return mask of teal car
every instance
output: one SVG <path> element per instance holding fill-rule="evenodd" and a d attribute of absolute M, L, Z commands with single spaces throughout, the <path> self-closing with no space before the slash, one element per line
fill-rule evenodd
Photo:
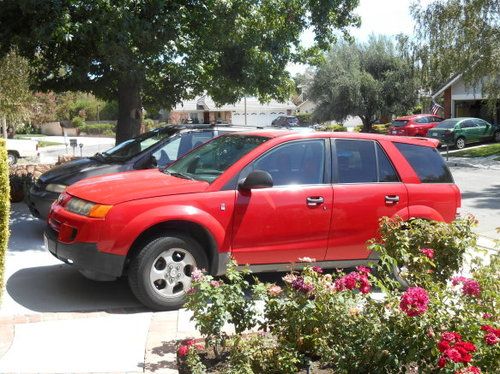
<path fill-rule="evenodd" d="M 444 120 L 435 127 L 430 129 L 427 134 L 427 137 L 439 140 L 441 145 L 453 145 L 458 149 L 463 149 L 465 145 L 471 143 L 493 141 L 500 142 L 500 126 L 491 124 L 484 120 L 477 118 L 466 117 L 462 118 L 453 118 Z"/>

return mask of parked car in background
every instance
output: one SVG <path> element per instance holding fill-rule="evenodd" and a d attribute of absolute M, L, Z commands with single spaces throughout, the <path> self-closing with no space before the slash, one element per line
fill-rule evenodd
<path fill-rule="evenodd" d="M 30 188 L 26 201 L 31 212 L 34 216 L 43 219 L 47 218 L 51 205 L 66 187 L 82 179 L 94 176 L 125 171 L 165 167 L 194 148 L 219 135 L 234 131 L 240 131 L 245 129 L 229 126 L 191 125 L 189 126 L 168 126 L 151 131 L 124 142 L 102 153 L 98 153 L 92 157 L 74 160 L 52 169 L 41 175 L 35 183 Z"/>
<path fill-rule="evenodd" d="M 443 120 L 443 118 L 430 114 L 419 114 L 413 115 L 399 117 L 393 120 L 389 128 L 389 135 L 415 136 L 426 136 L 428 130 L 434 127 Z"/>
<path fill-rule="evenodd" d="M 292 127 L 296 127 L 300 126 L 298 117 L 294 116 L 280 116 L 278 117 L 272 121 L 271 125 L 274 127 L 282 128 L 283 127 L 287 128 Z"/>
<path fill-rule="evenodd" d="M 12 165 L 16 164 L 19 158 L 38 157 L 38 142 L 34 140 L 24 139 L 6 139 L 6 143 L 8 155 L 8 164 Z"/>
<path fill-rule="evenodd" d="M 429 138 L 433 138 L 439 140 L 441 145 L 453 145 L 458 149 L 463 149 L 465 145 L 471 143 L 493 141 L 500 142 L 500 126 L 491 124 L 482 119 L 469 117 L 463 117 L 461 118 L 454 118 L 446 119 L 434 128 L 430 130 L 427 135 Z"/>
<path fill-rule="evenodd" d="M 195 268 L 202 269 L 213 275 L 222 275 L 231 256 L 240 264 L 249 264 L 254 271 L 284 271 L 301 257 L 315 258 L 319 266 L 328 268 L 357 266 L 376 260 L 376 255 L 368 251 L 366 240 L 377 236 L 380 218 L 397 216 L 405 220 L 416 218 L 450 222 L 454 219 L 461 200 L 459 191 L 442 157 L 435 148 L 439 142 L 433 140 L 370 134 L 314 132 L 302 133 L 290 131 L 262 130 L 221 136 L 195 149 L 164 170 L 148 170 L 120 173 L 86 179 L 69 187 L 52 206 L 45 233 L 47 248 L 54 256 L 74 266 L 85 276 L 97 280 L 111 280 L 126 274 L 134 295 L 151 309 L 169 309 L 181 307 L 191 286 L 191 274 Z"/>

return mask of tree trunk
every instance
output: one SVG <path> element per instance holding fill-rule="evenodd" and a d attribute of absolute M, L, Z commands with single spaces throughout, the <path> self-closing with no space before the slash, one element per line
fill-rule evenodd
<path fill-rule="evenodd" d="M 362 119 L 363 127 L 362 132 L 367 133 L 371 132 L 372 130 L 372 125 L 371 120 L 369 117 L 361 116 L 360 118 Z"/>
<path fill-rule="evenodd" d="M 2 128 L 2 135 L 4 139 L 7 139 L 8 136 L 7 131 L 7 123 L 6 118 L 7 117 L 4 116 L 0 117 L 0 125 Z"/>
<path fill-rule="evenodd" d="M 139 135 L 142 118 L 142 103 L 140 95 L 140 86 L 138 82 L 132 79 L 122 81 L 118 85 L 118 121 L 116 129 L 116 145 L 124 141 Z"/>

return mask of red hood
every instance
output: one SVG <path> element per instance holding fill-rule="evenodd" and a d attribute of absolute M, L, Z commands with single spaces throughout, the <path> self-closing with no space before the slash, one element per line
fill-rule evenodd
<path fill-rule="evenodd" d="M 170 176 L 156 169 L 134 171 L 111 174 L 85 179 L 72 185 L 67 188 L 68 193 L 82 199 L 98 203 L 112 205 L 127 201 L 176 194 L 202 192 L 210 185 L 206 182 L 190 180 Z"/>

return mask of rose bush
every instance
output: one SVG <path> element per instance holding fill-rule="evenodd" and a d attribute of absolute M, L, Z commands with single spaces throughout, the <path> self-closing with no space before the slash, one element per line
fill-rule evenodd
<path fill-rule="evenodd" d="M 337 271 L 330 273 L 309 263 L 301 270 L 293 267 L 280 284 L 250 284 L 232 262 L 226 280 L 217 280 L 197 272 L 193 272 L 193 290 L 190 294 L 187 308 L 193 311 L 196 324 L 206 339 L 206 349 L 202 352 L 190 347 L 179 352 L 197 355 L 200 359 L 194 361 L 193 371 L 198 370 L 201 362 L 208 363 L 207 354 L 215 350 L 219 358 L 215 371 L 227 373 L 295 373 L 311 365 L 338 373 L 398 373 L 402 372 L 485 373 L 500 373 L 500 330 L 498 324 L 498 306 L 500 263 L 498 256 L 493 256 L 489 264 L 483 265 L 477 260 L 472 261 L 467 274 L 458 274 L 466 248 L 463 242 L 472 245 L 475 238 L 467 226 L 474 223 L 470 217 L 448 225 L 421 223 L 410 228 L 396 220 L 384 220 L 381 224 L 381 238 L 371 246 L 380 254 L 380 263 L 372 268 L 359 267 L 348 273 Z M 395 282 L 387 266 L 402 260 L 408 265 L 410 287 L 404 291 Z M 236 335 L 225 336 L 222 328 L 224 324 L 233 325 Z M 395 238 L 402 238 L 399 250 Z"/>

